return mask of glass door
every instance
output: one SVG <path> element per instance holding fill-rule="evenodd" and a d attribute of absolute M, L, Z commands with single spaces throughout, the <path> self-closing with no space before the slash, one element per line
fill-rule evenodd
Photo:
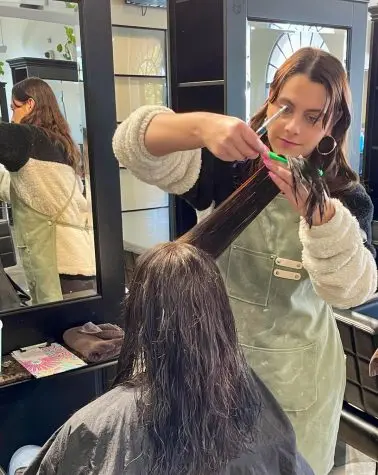
<path fill-rule="evenodd" d="M 226 39 L 225 43 L 226 61 L 226 113 L 246 120 L 261 107 L 267 96 L 267 91 L 276 70 L 291 53 L 304 46 L 314 46 L 330 52 L 340 59 L 348 70 L 353 99 L 353 119 L 350 136 L 349 159 L 354 169 L 358 171 L 360 167 L 360 143 L 365 53 L 365 37 L 368 1 L 362 0 L 341 1 L 337 0 L 287 0 L 283 3 L 275 0 L 234 0 L 226 2 Z"/>
<path fill-rule="evenodd" d="M 247 56 L 247 76 L 249 73 L 249 80 L 247 84 L 247 95 L 249 104 L 247 100 L 247 117 L 253 116 L 263 104 L 268 96 L 270 85 L 278 68 L 295 52 L 301 48 L 310 46 L 329 52 L 338 58 L 347 68 L 348 64 L 347 50 L 348 44 L 348 30 L 319 26 L 275 22 L 253 21 L 248 21 L 249 45 L 250 57 Z"/>

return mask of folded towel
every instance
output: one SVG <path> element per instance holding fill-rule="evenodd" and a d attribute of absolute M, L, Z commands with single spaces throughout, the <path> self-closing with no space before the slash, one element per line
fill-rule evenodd
<path fill-rule="evenodd" d="M 114 324 L 109 323 L 101 324 L 97 325 L 91 322 L 89 322 L 81 327 L 80 332 L 82 333 L 95 335 L 99 338 L 106 340 L 115 339 L 124 337 L 124 331 L 118 326 Z"/>
<path fill-rule="evenodd" d="M 378 349 L 377 349 L 370 361 L 369 368 L 369 375 L 373 377 L 378 375 Z"/>
<path fill-rule="evenodd" d="M 122 329 L 116 325 L 106 323 L 97 325 L 89 322 L 84 325 L 79 327 L 75 327 L 68 330 L 63 334 L 63 338 L 66 345 L 82 356 L 85 361 L 95 363 L 102 362 L 119 356 L 124 338 L 124 333 Z"/>

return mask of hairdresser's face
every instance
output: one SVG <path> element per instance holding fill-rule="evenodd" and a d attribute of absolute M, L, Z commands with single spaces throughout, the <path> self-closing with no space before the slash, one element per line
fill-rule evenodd
<path fill-rule="evenodd" d="M 282 88 L 276 101 L 268 106 L 267 116 L 270 117 L 282 107 L 286 105 L 287 109 L 280 117 L 271 124 L 268 130 L 268 137 L 270 145 L 273 151 L 279 154 L 294 157 L 301 156 L 305 157 L 309 156 L 323 138 L 329 132 L 323 126 L 323 112 L 327 106 L 327 97 L 325 88 L 320 84 L 312 82 L 304 75 L 296 75 L 289 79 Z"/>
<path fill-rule="evenodd" d="M 21 102 L 16 99 L 13 96 L 11 104 L 12 113 L 13 112 L 11 121 L 14 123 L 20 123 L 24 117 L 25 117 L 31 113 L 35 106 L 35 104 L 34 100 L 30 98 L 25 102 Z"/>

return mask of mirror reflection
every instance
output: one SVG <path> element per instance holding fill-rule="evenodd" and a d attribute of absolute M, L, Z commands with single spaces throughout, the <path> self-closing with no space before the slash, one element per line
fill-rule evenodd
<path fill-rule="evenodd" d="M 249 21 L 249 42 L 247 39 L 247 117 L 253 116 L 260 108 L 268 96 L 270 86 L 276 71 L 292 54 L 301 48 L 309 46 L 325 50 L 338 58 L 346 67 L 347 61 L 347 30 L 311 25 L 270 22 Z"/>
<path fill-rule="evenodd" d="M 1 209 L 0 232 L 0 311 L 32 305 L 42 304 L 96 294 L 96 272 L 88 159 L 87 155 L 85 115 L 81 60 L 78 4 L 52 0 L 38 6 L 25 3 L 12 7 L 6 2 L 0 2 L 0 92 L 1 112 L 0 135 L 0 191 Z"/>

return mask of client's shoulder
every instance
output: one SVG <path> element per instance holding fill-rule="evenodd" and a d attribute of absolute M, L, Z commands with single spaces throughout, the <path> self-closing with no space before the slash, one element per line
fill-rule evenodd
<path fill-rule="evenodd" d="M 111 390 L 84 407 L 74 414 L 68 422 L 72 431 L 79 426 L 85 426 L 91 432 L 98 435 L 104 431 L 113 430 L 119 425 L 123 429 L 131 423 L 135 415 L 135 389 L 120 386 Z"/>

